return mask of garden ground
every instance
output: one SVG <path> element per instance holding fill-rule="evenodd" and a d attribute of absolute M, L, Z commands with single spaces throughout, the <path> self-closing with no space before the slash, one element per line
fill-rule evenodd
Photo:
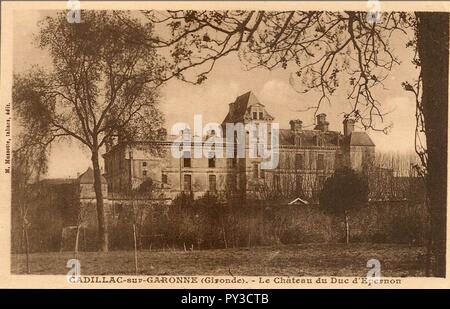
<path fill-rule="evenodd" d="M 368 270 L 367 261 L 371 259 L 378 259 L 381 264 L 381 276 L 407 277 L 412 276 L 424 276 L 424 262 L 425 248 L 394 244 L 359 244 L 315 244 L 283 245 L 263 247 L 207 250 L 195 251 L 138 251 L 138 265 L 139 273 L 143 275 L 231 275 L 266 276 L 366 276 Z M 78 258 L 81 264 L 81 275 L 117 275 L 121 274 L 134 275 L 135 271 L 133 251 L 112 251 L 107 253 L 95 252 L 80 252 Z M 30 255 L 31 274 L 67 274 L 66 262 L 74 257 L 74 252 L 53 252 L 49 253 L 34 253 Z M 16 274 L 24 274 L 26 270 L 26 259 L 24 254 L 12 254 L 11 259 L 11 273 Z"/>

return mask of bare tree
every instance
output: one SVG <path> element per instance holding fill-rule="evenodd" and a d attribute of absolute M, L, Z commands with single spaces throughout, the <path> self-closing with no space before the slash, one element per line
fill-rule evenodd
<path fill-rule="evenodd" d="M 37 39 L 40 47 L 49 51 L 53 64 L 52 68 L 48 70 L 35 68 L 15 79 L 14 88 L 16 95 L 13 103 L 25 110 L 31 120 L 40 123 L 42 118 L 47 121 L 47 139 L 43 142 L 48 145 L 57 138 L 71 138 L 79 142 L 90 150 L 93 169 L 99 234 L 99 250 L 108 251 L 108 238 L 101 182 L 101 173 L 99 159 L 99 153 L 104 145 L 110 142 L 114 136 L 119 136 L 121 143 L 138 139 L 151 139 L 162 125 L 162 117 L 157 105 L 158 92 L 156 88 L 161 84 L 160 76 L 164 66 L 153 50 L 134 42 L 152 35 L 153 28 L 151 24 L 144 25 L 123 12 L 82 11 L 82 23 L 68 23 L 64 12 L 58 13 L 56 17 L 47 17 L 41 23 L 41 30 Z"/>
<path fill-rule="evenodd" d="M 74 202 L 78 204 L 76 218 L 76 229 L 75 244 L 74 248 L 75 258 L 76 260 L 78 257 L 80 232 L 82 228 L 86 228 L 86 226 L 84 226 L 88 223 L 86 221 L 88 216 L 89 208 L 92 206 L 90 202 L 86 203 L 84 203 L 78 200 L 78 201 Z M 79 190 L 80 190 L 78 187 L 78 193 L 75 197 L 80 197 Z"/>
<path fill-rule="evenodd" d="M 20 224 L 21 235 L 20 240 L 21 246 L 24 250 L 26 255 L 26 263 L 27 273 L 31 272 L 29 252 L 30 254 L 30 244 L 29 229 L 31 225 L 29 213 L 30 208 L 37 193 L 35 188 L 33 188 L 33 183 L 37 182 L 42 173 L 47 169 L 47 154 L 45 149 L 40 145 L 35 144 L 32 146 L 23 146 L 27 141 L 28 135 L 19 135 L 17 139 L 18 149 L 13 151 L 12 185 L 12 202 L 13 212 L 19 216 L 19 223 L 13 218 L 12 222 L 13 226 L 12 231 L 16 230 L 14 224 Z"/>
<path fill-rule="evenodd" d="M 392 67 L 399 62 L 391 47 L 391 41 L 397 32 L 403 35 L 415 34 L 409 45 L 417 49 L 417 58 L 412 60 L 421 69 L 418 85 L 421 91 L 416 93 L 420 100 L 418 107 L 419 130 L 423 130 L 426 137 L 426 150 L 422 150 L 426 155 L 427 188 L 432 216 L 434 253 L 436 258 L 435 276 L 445 276 L 446 214 L 447 120 L 448 100 L 448 13 L 418 12 L 414 13 L 396 12 L 381 13 L 375 21 L 366 12 L 286 11 L 187 11 L 178 10 L 166 12 L 152 11 L 143 12 L 151 23 L 163 24 L 169 28 L 167 37 L 157 35 L 142 42 L 147 46 L 163 48 L 171 47 L 178 78 L 194 83 L 201 83 L 213 69 L 216 62 L 222 57 L 237 51 L 241 60 L 248 68 L 263 67 L 270 69 L 279 67 L 286 68 L 292 64 L 297 68 L 290 81 L 299 92 L 307 92 L 312 89 L 320 91 L 320 98 L 313 108 L 317 111 L 323 102 L 328 102 L 329 98 L 339 86 L 349 89 L 348 96 L 352 109 L 345 117 L 353 116 L 367 129 L 386 131 L 389 126 L 383 123 L 385 113 L 381 102 L 374 97 L 372 90 L 383 87 L 383 83 L 388 76 Z M 189 78 L 188 71 L 195 77 Z"/>

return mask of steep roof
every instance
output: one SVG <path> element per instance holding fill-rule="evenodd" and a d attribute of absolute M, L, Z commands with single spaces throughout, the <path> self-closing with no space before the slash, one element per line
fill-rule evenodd
<path fill-rule="evenodd" d="M 375 145 L 369 136 L 366 132 L 352 132 L 350 136 L 349 135 L 349 140 L 350 146 L 375 146 Z"/>
<path fill-rule="evenodd" d="M 242 122 L 247 111 L 250 106 L 259 105 L 264 106 L 252 92 L 249 91 L 237 97 L 235 101 L 231 104 L 234 104 L 233 115 L 229 111 L 223 122 L 225 123 L 230 122 Z M 264 117 L 274 118 L 265 111 Z"/>
<path fill-rule="evenodd" d="M 93 170 L 90 166 L 85 172 L 78 177 L 78 179 L 80 184 L 93 184 L 94 182 L 94 175 Z M 105 178 L 102 175 L 101 177 L 101 181 L 104 185 L 105 184 L 107 183 Z"/>
<path fill-rule="evenodd" d="M 256 105 L 260 104 L 260 105 L 264 106 L 256 97 L 251 91 L 248 91 L 248 92 L 241 95 L 236 98 L 235 103 L 235 109 L 238 113 L 239 114 L 244 114 L 249 106 Z"/>

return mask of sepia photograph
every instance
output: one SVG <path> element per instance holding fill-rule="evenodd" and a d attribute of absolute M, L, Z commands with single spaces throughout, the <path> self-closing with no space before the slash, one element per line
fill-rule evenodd
<path fill-rule="evenodd" d="M 27 10 L 2 3 L 2 137 L 3 177 L 8 183 L 1 198 L 1 224 L 8 224 L 2 236 L 9 247 L 1 255 L 9 255 L 8 276 L 59 275 L 67 283 L 117 283 L 117 276 L 137 276 L 149 284 L 191 284 L 284 285 L 357 283 L 363 286 L 401 285 L 402 278 L 445 278 L 447 270 L 447 149 L 448 127 L 449 7 L 444 5 L 431 10 L 405 5 L 392 9 L 382 1 L 355 1 L 355 10 L 338 5 L 316 9 L 293 2 L 287 7 L 239 3 L 212 8 L 198 3 L 189 8 L 176 2 L 159 6 L 146 3 L 115 7 L 114 2 L 95 8 L 78 1 L 60 1 L 58 8 L 31 6 Z"/>

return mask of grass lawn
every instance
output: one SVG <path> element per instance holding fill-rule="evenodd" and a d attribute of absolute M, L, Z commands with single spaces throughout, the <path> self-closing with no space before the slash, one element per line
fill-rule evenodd
<path fill-rule="evenodd" d="M 300 245 L 283 245 L 266 247 L 189 251 L 142 251 L 138 253 L 139 273 L 144 275 L 221 275 L 276 276 L 280 275 L 301 276 L 366 276 L 368 269 L 365 265 L 369 259 L 376 258 L 381 262 L 381 270 L 382 276 L 424 276 L 422 257 L 425 252 L 424 248 L 393 244 L 313 244 L 302 244 Z M 132 251 L 113 251 L 108 253 L 92 252 L 80 252 L 79 257 L 82 275 L 105 275 L 134 274 L 134 255 Z M 66 274 L 68 270 L 66 266 L 67 261 L 74 257 L 73 252 L 32 253 L 30 259 L 32 274 Z M 24 274 L 26 270 L 25 255 L 19 254 L 12 254 L 11 268 L 12 274 Z"/>

